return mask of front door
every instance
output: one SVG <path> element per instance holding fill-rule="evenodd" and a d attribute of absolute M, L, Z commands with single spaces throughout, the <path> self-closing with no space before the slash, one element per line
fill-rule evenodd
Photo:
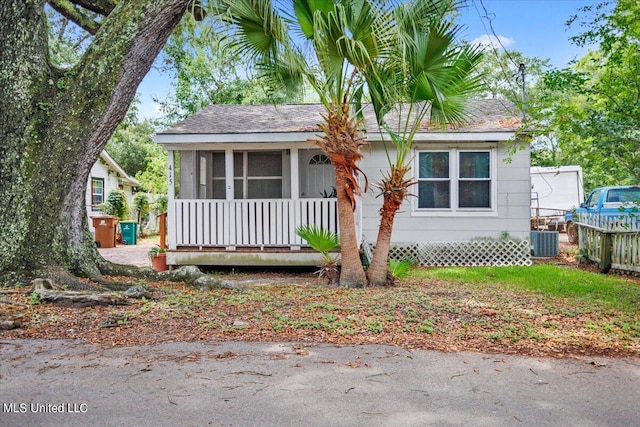
<path fill-rule="evenodd" d="M 300 190 L 302 198 L 312 198 L 335 197 L 335 169 L 326 155 L 319 150 L 301 150 L 300 158 L 301 162 L 300 168 L 301 174 L 301 181 Z"/>

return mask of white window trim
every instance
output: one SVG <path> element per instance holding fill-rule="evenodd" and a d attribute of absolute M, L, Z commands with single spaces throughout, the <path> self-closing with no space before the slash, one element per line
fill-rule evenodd
<path fill-rule="evenodd" d="M 450 180 L 450 201 L 452 208 L 444 209 L 431 209 L 418 207 L 418 196 L 416 193 L 411 199 L 411 217 L 498 217 L 497 196 L 497 144 L 489 143 L 487 144 L 462 144 L 453 146 L 449 145 L 417 144 L 413 152 L 414 160 L 415 180 L 418 181 L 419 161 L 419 152 L 448 152 L 450 160 L 449 168 Z M 459 156 L 459 152 L 489 152 L 490 158 L 490 176 L 491 184 L 490 186 L 491 196 L 490 200 L 491 208 L 458 208 Z"/>
<path fill-rule="evenodd" d="M 90 207 L 92 212 L 99 212 L 101 204 L 105 203 L 106 199 L 106 179 L 102 177 L 93 177 L 93 175 L 90 179 L 91 193 Z M 93 203 L 94 199 L 94 195 L 99 194 L 93 192 L 93 182 L 94 180 L 102 182 L 102 194 L 101 192 L 102 199 L 102 203 L 96 204 Z"/>

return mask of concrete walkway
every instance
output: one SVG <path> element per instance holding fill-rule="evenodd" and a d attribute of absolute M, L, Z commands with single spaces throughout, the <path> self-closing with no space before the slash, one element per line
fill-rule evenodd
<path fill-rule="evenodd" d="M 150 266 L 150 262 L 148 256 L 148 252 L 155 244 L 149 241 L 145 241 L 134 245 L 122 245 L 118 244 L 115 248 L 98 248 L 98 250 L 103 257 L 107 260 L 119 264 L 132 265 L 140 267 L 146 266 Z"/>
<path fill-rule="evenodd" d="M 0 426 L 64 425 L 69 426 L 431 426 L 638 426 L 638 403 L 640 399 L 640 360 L 592 357 L 581 359 L 551 359 L 476 353 L 443 353 L 432 351 L 408 351 L 403 348 L 379 345 L 339 347 L 325 344 L 216 342 L 172 343 L 148 347 L 99 347 L 76 341 L 1 340 L 0 345 L 0 397 L 2 401 Z"/>

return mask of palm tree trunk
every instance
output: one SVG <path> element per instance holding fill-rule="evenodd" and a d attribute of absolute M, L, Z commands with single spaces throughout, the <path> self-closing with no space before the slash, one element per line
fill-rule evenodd
<path fill-rule="evenodd" d="M 395 215 L 400 205 L 393 202 L 391 194 L 385 194 L 383 206 L 381 209 L 381 220 L 378 232 L 373 258 L 371 263 L 367 270 L 366 274 L 370 285 L 375 286 L 385 286 L 388 282 L 388 261 L 391 244 L 391 239 L 392 231 Z"/>
<path fill-rule="evenodd" d="M 367 281 L 360 257 L 359 249 L 355 227 L 353 208 L 350 197 L 347 193 L 348 183 L 348 172 L 342 167 L 336 168 L 336 185 L 338 210 L 341 259 L 340 284 L 349 287 L 366 287 Z"/>
<path fill-rule="evenodd" d="M 392 230 L 396 212 L 399 210 L 408 193 L 408 188 L 415 183 L 413 180 L 404 178 L 411 169 L 409 165 L 399 164 L 401 165 L 392 165 L 389 176 L 381 181 L 377 186 L 382 190 L 383 198 L 383 205 L 380 210 L 381 218 L 373 259 L 366 273 L 370 284 L 374 286 L 383 286 L 387 284 L 389 278 L 388 261 L 391 243 Z"/>

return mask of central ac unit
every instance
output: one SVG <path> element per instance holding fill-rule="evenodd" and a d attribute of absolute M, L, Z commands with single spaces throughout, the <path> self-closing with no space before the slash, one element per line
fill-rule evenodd
<path fill-rule="evenodd" d="M 556 231 L 531 231 L 530 233 L 532 249 L 532 255 L 535 257 L 555 257 L 559 255 L 559 233 Z"/>

